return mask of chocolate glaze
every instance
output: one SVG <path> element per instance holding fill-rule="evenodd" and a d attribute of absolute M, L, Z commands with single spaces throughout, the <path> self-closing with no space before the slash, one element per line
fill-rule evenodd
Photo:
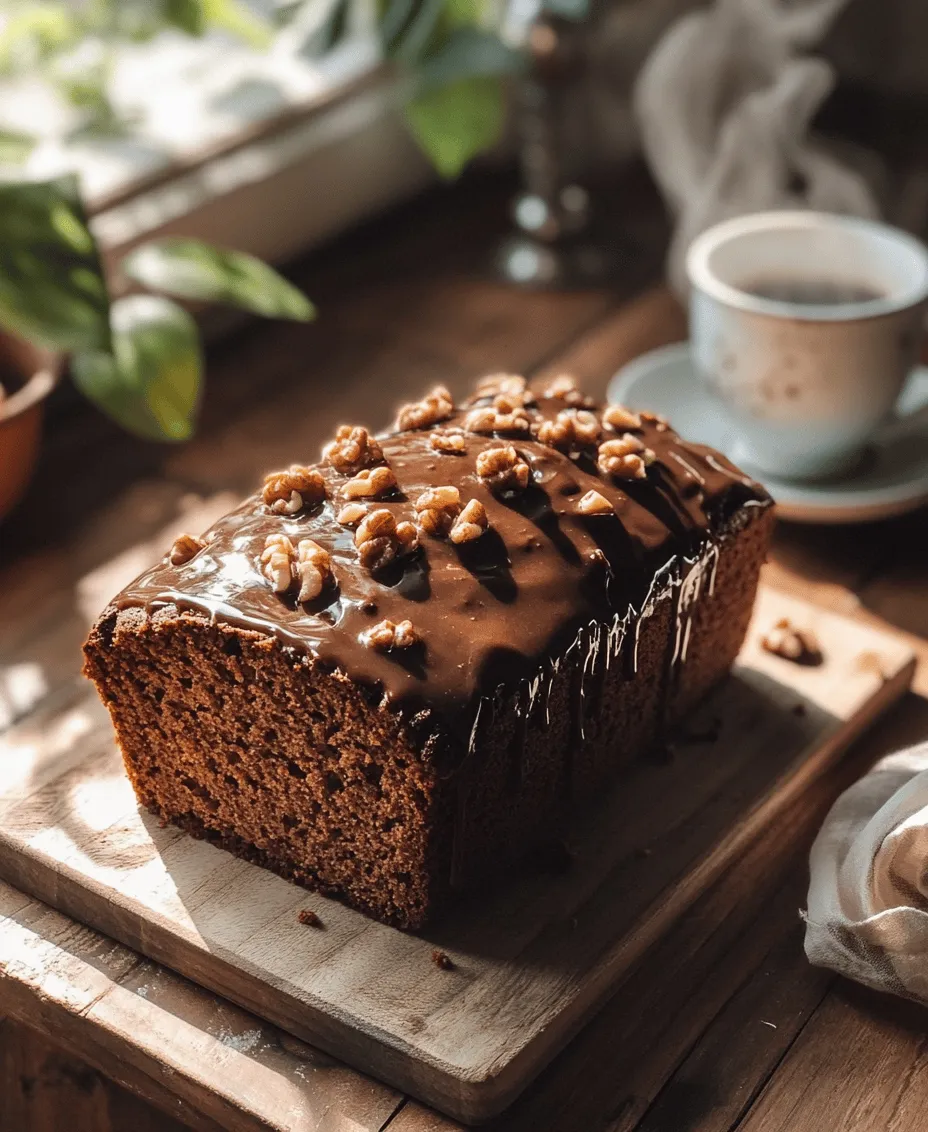
<path fill-rule="evenodd" d="M 718 454 L 684 440 L 652 420 L 636 434 L 658 456 L 644 481 L 611 480 L 597 473 L 594 448 L 565 454 L 527 437 L 503 437 L 531 467 L 533 482 L 525 493 L 496 497 L 475 472 L 476 455 L 497 440 L 468 432 L 465 455 L 440 454 L 429 447 L 429 430 L 395 433 L 381 438 L 383 453 L 399 484 L 394 496 L 371 505 L 390 509 L 399 519 L 415 520 L 414 501 L 427 487 L 448 484 L 458 487 L 463 504 L 476 497 L 486 508 L 491 530 L 478 540 L 458 546 L 423 534 L 420 549 L 385 576 L 372 576 L 359 563 L 353 531 L 336 523 L 345 476 L 321 464 L 330 497 L 322 504 L 291 516 L 273 515 L 256 494 L 205 532 L 206 547 L 184 566 L 172 566 L 166 557 L 125 589 L 114 602 L 118 608 L 143 607 L 151 611 L 168 604 L 204 612 L 214 620 L 271 634 L 382 694 L 385 706 L 414 715 L 426 708 L 434 725 L 463 737 L 455 763 L 472 750 L 501 689 L 518 693 L 525 717 L 544 706 L 557 667 L 575 657 L 582 673 L 577 711 L 577 732 L 592 709 L 602 666 L 623 662 L 634 672 L 638 625 L 658 600 L 674 593 L 677 612 L 676 659 L 685 658 L 688 610 L 714 576 L 717 541 L 730 514 L 746 502 L 769 505 L 767 493 Z M 261 572 L 259 556 L 270 533 L 313 539 L 331 553 L 335 582 L 314 603 L 298 604 L 293 594 L 277 596 Z M 423 645 L 383 654 L 362 644 L 360 635 L 382 619 L 413 621 Z M 614 504 L 616 515 L 584 516 L 576 509 L 580 497 L 593 488 Z M 531 418 L 554 417 L 565 403 L 543 398 L 526 409 Z M 437 427 L 461 426 L 463 410 Z"/>

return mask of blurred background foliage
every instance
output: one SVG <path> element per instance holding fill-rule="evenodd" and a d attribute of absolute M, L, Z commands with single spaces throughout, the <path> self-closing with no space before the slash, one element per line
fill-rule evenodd
<path fill-rule="evenodd" d="M 405 115 L 410 132 L 443 177 L 455 178 L 472 158 L 499 142 L 505 123 L 505 83 L 525 69 L 528 28 L 541 15 L 578 21 L 586 16 L 588 0 L 0 0 L 0 78 L 40 77 L 77 112 L 72 137 L 131 135 L 133 120 L 114 106 L 110 86 L 115 59 L 122 46 L 151 43 L 166 31 L 190 37 L 222 34 L 261 52 L 282 29 L 304 30 L 303 52 L 316 57 L 365 27 L 377 39 L 383 56 L 393 62 L 403 76 Z M 24 130 L 0 130 L 0 164 L 26 161 L 35 140 Z"/>

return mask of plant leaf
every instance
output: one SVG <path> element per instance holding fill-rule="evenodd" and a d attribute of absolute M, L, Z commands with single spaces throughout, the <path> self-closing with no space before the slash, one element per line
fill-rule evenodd
<path fill-rule="evenodd" d="M 135 295 L 118 300 L 112 307 L 113 352 L 78 352 L 72 358 L 71 371 L 74 382 L 84 395 L 120 425 L 141 438 L 169 442 L 183 441 L 193 435 L 199 402 L 202 368 L 202 356 L 198 331 L 193 318 L 182 308 L 168 299 L 156 296 Z"/>
<path fill-rule="evenodd" d="M 385 52 L 390 55 L 393 51 L 401 34 L 406 27 L 415 7 L 416 0 L 385 0 L 379 20 L 379 35 Z"/>
<path fill-rule="evenodd" d="M 7 165 L 18 165 L 23 163 L 29 156 L 36 144 L 37 138 L 22 132 L 6 128 L 0 128 L 0 164 Z"/>
<path fill-rule="evenodd" d="M 428 53 L 430 45 L 437 39 L 441 42 L 441 21 L 446 12 L 446 0 L 418 0 L 404 33 L 391 49 L 391 56 L 399 62 L 409 66 L 416 64 Z"/>
<path fill-rule="evenodd" d="M 590 0 L 543 0 L 542 6 L 545 11 L 557 17 L 573 21 L 581 21 L 587 18 L 590 8 Z"/>
<path fill-rule="evenodd" d="M 0 72 L 7 74 L 29 73 L 50 57 L 75 45 L 80 39 L 82 33 L 79 19 L 64 0 L 45 0 L 40 4 L 30 4 L 22 10 L 9 14 L 0 31 Z"/>
<path fill-rule="evenodd" d="M 496 34 L 476 27 L 462 27 L 452 32 L 443 48 L 421 64 L 418 71 L 420 92 L 439 86 L 478 76 L 496 76 L 516 73 L 525 68 L 525 56 L 503 43 Z"/>
<path fill-rule="evenodd" d="M 500 79 L 492 76 L 476 76 L 426 90 L 408 102 L 405 108 L 407 120 L 414 137 L 443 177 L 450 179 L 457 177 L 472 158 L 495 143 L 501 134 L 505 115 L 503 94 Z"/>
<path fill-rule="evenodd" d="M 202 10 L 204 25 L 225 31 L 258 49 L 267 49 L 272 37 L 271 28 L 256 16 L 243 4 L 235 0 L 199 0 Z"/>
<path fill-rule="evenodd" d="M 204 33 L 205 27 L 203 8 L 199 0 L 165 0 L 164 7 L 165 19 L 173 26 L 196 38 Z"/>
<path fill-rule="evenodd" d="M 123 260 L 123 269 L 130 278 L 150 288 L 187 299 L 225 302 L 264 316 L 306 321 L 315 317 L 315 307 L 299 290 L 262 261 L 246 253 L 218 248 L 195 239 L 167 238 L 141 246 Z"/>
<path fill-rule="evenodd" d="M 45 182 L 0 184 L 0 324 L 11 332 L 39 344 L 58 350 L 109 350 L 109 299 L 98 252 L 81 204 L 76 177 L 67 177 Z"/>

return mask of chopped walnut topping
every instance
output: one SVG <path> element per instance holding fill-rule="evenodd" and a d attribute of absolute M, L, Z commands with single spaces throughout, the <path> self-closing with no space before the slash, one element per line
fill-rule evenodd
<path fill-rule="evenodd" d="M 581 409 L 567 411 L 571 412 L 577 441 L 582 444 L 595 444 L 598 440 L 602 431 L 600 423 L 594 413 Z"/>
<path fill-rule="evenodd" d="M 401 555 L 411 553 L 418 546 L 418 534 L 415 526 L 410 522 L 397 523 L 391 511 L 384 509 L 377 509 L 368 513 L 359 525 L 355 534 L 355 542 L 363 566 L 373 573 L 382 569 Z"/>
<path fill-rule="evenodd" d="M 403 405 L 398 412 L 396 423 L 397 429 L 420 429 L 429 427 L 449 418 L 454 413 L 454 403 L 449 390 L 443 386 L 435 386 L 422 400 Z"/>
<path fill-rule="evenodd" d="M 656 459 L 653 452 L 645 447 L 638 438 L 626 433 L 623 437 L 606 441 L 598 447 L 597 464 L 601 473 L 627 479 L 641 479 L 646 477 L 646 467 Z"/>
<path fill-rule="evenodd" d="M 341 493 L 345 499 L 352 500 L 370 498 L 376 498 L 384 495 L 397 487 L 396 477 L 390 468 L 384 465 L 371 468 L 367 468 L 360 471 L 341 488 Z"/>
<path fill-rule="evenodd" d="M 654 425 L 657 432 L 666 432 L 670 428 L 669 423 L 666 418 L 659 414 L 648 411 L 643 411 L 639 414 L 642 420 Z"/>
<path fill-rule="evenodd" d="M 295 571 L 300 582 L 298 601 L 303 602 L 310 601 L 318 597 L 326 585 L 333 577 L 331 557 L 328 552 L 312 539 L 300 540 L 297 549 L 297 560 Z"/>
<path fill-rule="evenodd" d="M 463 426 L 467 431 L 483 434 L 501 433 L 510 434 L 526 434 L 529 430 L 529 420 L 523 411 L 519 410 L 501 412 L 493 406 L 489 406 L 471 410 L 464 419 Z"/>
<path fill-rule="evenodd" d="M 616 431 L 623 431 L 640 429 L 642 422 L 640 417 L 623 406 L 619 405 L 610 405 L 603 412 L 603 424 Z"/>
<path fill-rule="evenodd" d="M 593 405 L 592 399 L 583 394 L 577 387 L 575 379 L 568 375 L 560 375 L 553 380 L 544 391 L 544 397 L 560 400 L 571 406 L 582 406 L 588 408 Z"/>
<path fill-rule="evenodd" d="M 287 535 L 278 534 L 267 536 L 261 558 L 263 573 L 278 594 L 287 593 L 295 581 L 300 585 L 298 600 L 302 602 L 312 600 L 319 596 L 325 586 L 333 577 L 330 554 L 312 539 L 301 540 L 295 550 Z"/>
<path fill-rule="evenodd" d="M 419 642 L 420 638 L 418 633 L 410 620 L 403 620 L 396 624 L 388 619 L 384 619 L 370 629 L 360 635 L 365 647 L 388 651 L 395 648 L 400 649 L 408 648 Z"/>
<path fill-rule="evenodd" d="M 762 638 L 761 645 L 764 650 L 803 666 L 820 666 L 823 662 L 823 654 L 817 638 L 811 630 L 797 628 L 785 617 L 776 622 L 773 628 Z"/>
<path fill-rule="evenodd" d="M 379 444 L 364 427 L 344 425 L 338 428 L 335 439 L 323 448 L 323 456 L 330 465 L 343 474 L 352 475 L 363 468 L 383 462 L 383 454 Z"/>
<path fill-rule="evenodd" d="M 284 534 L 273 534 L 267 536 L 261 557 L 262 571 L 277 593 L 285 593 L 290 587 L 294 579 L 294 570 L 296 559 L 296 553 L 290 539 Z"/>
<path fill-rule="evenodd" d="M 577 392 L 577 386 L 576 381 L 572 376 L 564 374 L 557 377 L 553 380 L 545 390 L 545 396 L 550 398 L 565 399 Z"/>
<path fill-rule="evenodd" d="M 468 403 L 472 404 L 484 399 L 505 396 L 520 406 L 525 404 L 532 400 L 532 395 L 528 392 L 526 379 L 520 375 L 501 373 L 497 373 L 485 377 L 479 381 L 473 395 L 468 399 Z"/>
<path fill-rule="evenodd" d="M 362 521 L 368 512 L 366 507 L 358 503 L 349 503 L 342 508 L 337 515 L 336 520 L 340 525 L 347 526 L 355 526 Z"/>
<path fill-rule="evenodd" d="M 489 525 L 486 511 L 482 503 L 476 499 L 471 499 L 461 512 L 451 527 L 449 533 L 449 538 L 451 542 L 457 545 L 476 540 L 485 533 Z"/>
<path fill-rule="evenodd" d="M 477 473 L 493 491 L 506 491 L 525 490 L 529 483 L 530 471 L 528 464 L 521 460 L 515 448 L 511 445 L 488 448 L 478 454 L 476 462 Z"/>
<path fill-rule="evenodd" d="M 289 470 L 272 473 L 265 477 L 262 496 L 265 504 L 274 512 L 280 514 L 294 514 L 305 506 L 311 506 L 324 500 L 326 496 L 326 489 L 324 479 L 318 470 L 294 464 Z"/>
<path fill-rule="evenodd" d="M 607 498 L 595 490 L 590 490 L 578 500 L 577 509 L 582 515 L 602 515 L 614 512 L 614 508 Z"/>
<path fill-rule="evenodd" d="M 536 437 L 542 443 L 566 451 L 583 444 L 591 445 L 596 443 L 601 433 L 601 427 L 595 415 L 585 410 L 567 409 L 559 412 L 554 420 L 542 421 L 535 430 Z"/>
<path fill-rule="evenodd" d="M 460 494 L 457 488 L 449 485 L 432 488 L 421 494 L 415 502 L 419 525 L 426 533 L 438 537 L 446 535 L 461 510 Z"/>
<path fill-rule="evenodd" d="M 172 565 L 179 566 L 186 564 L 200 551 L 205 548 L 206 542 L 201 538 L 187 534 L 181 534 L 174 541 L 168 556 Z"/>
<path fill-rule="evenodd" d="M 535 429 L 534 433 L 539 442 L 563 450 L 569 450 L 574 442 L 575 434 L 572 420 L 566 412 L 560 412 L 554 420 L 542 420 Z"/>
<path fill-rule="evenodd" d="M 456 969 L 453 961 L 447 953 L 439 949 L 433 949 L 431 955 L 431 959 L 435 966 L 442 970 L 448 971 Z"/>
<path fill-rule="evenodd" d="M 437 429 L 429 435 L 429 444 L 431 448 L 444 454 L 463 455 L 466 451 L 466 441 L 463 431 L 459 429 Z"/>

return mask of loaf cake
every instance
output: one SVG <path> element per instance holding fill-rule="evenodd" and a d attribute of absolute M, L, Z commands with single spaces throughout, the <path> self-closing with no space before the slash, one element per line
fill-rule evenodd
<path fill-rule="evenodd" d="M 523 854 L 557 827 L 565 809 L 595 795 L 728 672 L 745 634 L 774 515 L 768 494 L 718 453 L 682 439 L 657 415 L 595 405 L 565 377 L 534 393 L 519 376 L 497 375 L 484 380 L 461 407 L 441 387 L 400 410 L 394 430 L 374 438 L 363 427 L 340 427 L 318 464 L 274 472 L 254 495 L 201 536 L 181 536 L 161 561 L 121 592 L 98 619 L 85 646 L 86 670 L 109 708 L 130 778 L 141 805 L 184 829 L 394 926 L 415 929 L 429 921 L 454 893 Z"/>

